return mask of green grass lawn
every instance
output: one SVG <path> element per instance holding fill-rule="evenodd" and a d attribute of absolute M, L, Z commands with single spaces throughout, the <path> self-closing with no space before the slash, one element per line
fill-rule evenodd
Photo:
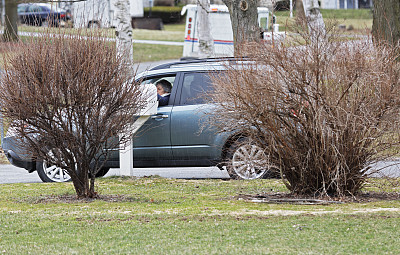
<path fill-rule="evenodd" d="M 134 57 L 134 61 L 135 63 L 140 62 L 144 62 L 164 60 L 173 59 L 178 59 L 182 57 L 183 50 L 183 46 L 171 46 L 161 45 L 141 44 L 133 44 Z"/>
<path fill-rule="evenodd" d="M 157 30 L 137 29 L 133 29 L 133 39 L 142 40 L 147 40 L 170 41 L 174 41 L 183 42 L 184 38 L 185 24 L 166 24 L 164 26 L 164 30 Z M 61 33 L 74 34 L 78 33 L 77 29 L 71 28 L 47 28 L 32 26 L 22 25 L 18 27 L 18 31 L 25 32 L 41 32 L 50 31 L 53 33 Z M 109 29 L 102 29 L 100 30 L 105 36 L 110 37 L 115 37 L 115 29 L 111 28 Z M 90 33 L 90 29 L 87 29 L 88 33 Z"/>
<path fill-rule="evenodd" d="M 183 46 L 177 46 L 159 45 L 147 44 L 133 43 L 134 53 L 134 62 L 146 62 L 173 59 L 178 59 L 182 57 L 183 50 Z M 174 24 L 170 25 L 165 25 L 165 30 L 155 30 L 133 29 L 133 38 L 139 40 L 150 40 L 183 42 L 184 38 L 184 24 Z M 48 28 L 29 26 L 20 26 L 18 31 L 29 32 L 43 32 L 48 31 L 56 33 L 74 34 L 79 33 L 74 29 L 70 28 L 62 29 L 56 28 L 48 30 Z M 108 37 L 115 37 L 114 29 L 103 29 L 104 35 Z M 27 37 L 20 37 L 25 41 Z M 2 64 L 2 60 L 0 60 L 0 67 Z"/>
<path fill-rule="evenodd" d="M 7 254 L 39 254 L 48 253 L 55 254 L 207 254 L 400 254 L 400 235 L 398 231 L 400 224 L 400 201 L 379 201 L 368 203 L 352 203 L 328 205 L 303 205 L 254 203 L 237 199 L 238 194 L 256 194 L 270 192 L 287 192 L 279 180 L 234 181 L 230 180 L 176 180 L 152 177 L 139 179 L 114 177 L 99 179 L 97 189 L 100 195 L 108 199 L 93 201 L 73 201 L 74 191 L 71 183 L 8 184 L 0 185 L 0 252 Z M 399 187 L 393 187 L 391 191 L 399 192 Z"/>
<path fill-rule="evenodd" d="M 348 29 L 351 25 L 355 31 L 352 32 L 365 33 L 365 30 L 370 30 L 372 27 L 372 11 L 369 9 L 359 9 L 335 10 L 321 9 L 321 13 L 325 22 L 330 23 L 344 24 Z M 294 21 L 294 18 L 291 18 L 290 17 L 290 11 L 280 11 L 273 14 L 277 17 L 277 23 L 280 24 L 280 30 L 283 31 L 286 29 L 287 24 Z M 295 17 L 296 13 L 294 11 L 294 17 Z"/>
<path fill-rule="evenodd" d="M 323 16 L 326 22 L 330 22 L 334 21 L 340 24 L 344 24 L 347 28 L 351 26 L 354 28 L 354 33 L 365 33 L 365 29 L 369 30 L 372 26 L 372 14 L 370 10 L 322 10 Z M 134 44 L 134 60 L 140 62 L 144 62 L 171 59 L 178 59 L 182 57 L 183 47 L 181 46 L 170 46 L 143 44 Z M 150 40 L 171 41 L 184 42 L 184 37 L 185 23 L 180 24 L 168 24 L 164 25 L 164 30 L 156 30 L 134 29 L 133 32 L 133 38 L 137 40 Z M 277 21 L 280 25 L 280 30 L 285 31 L 288 23 L 294 20 L 289 18 L 289 11 L 285 12 L 277 12 L 273 13 L 277 16 Z M 28 32 L 42 32 L 49 28 L 29 26 L 22 25 L 24 26 L 19 26 L 19 31 Z M 61 29 L 55 28 L 50 30 L 55 33 L 59 32 L 71 34 L 77 33 L 76 29 L 70 28 Z M 111 37 L 115 37 L 114 29 L 102 29 L 105 35 Z"/>
<path fill-rule="evenodd" d="M 321 13 L 324 18 L 349 19 L 371 19 L 373 18 L 371 9 L 336 9 L 321 9 Z M 289 17 L 290 13 L 289 11 L 278 11 L 273 13 L 278 17 Z M 294 17 L 296 13 L 296 11 L 295 10 L 294 13 Z"/>
<path fill-rule="evenodd" d="M 134 56 L 134 63 L 155 61 L 173 59 L 178 59 L 182 57 L 183 50 L 183 46 L 177 46 L 159 45 L 145 44 L 136 43 L 133 44 Z M 4 59 L 0 57 L 0 67 L 4 66 Z M 26 40 L 28 37 L 21 37 L 22 40 Z M 109 42 L 112 43 L 114 42 Z"/>

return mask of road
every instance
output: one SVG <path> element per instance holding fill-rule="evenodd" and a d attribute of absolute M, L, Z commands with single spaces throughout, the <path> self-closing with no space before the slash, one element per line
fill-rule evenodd
<path fill-rule="evenodd" d="M 141 177 L 154 175 L 158 175 L 167 178 L 185 178 L 191 179 L 218 178 L 230 178 L 226 171 L 222 171 L 215 167 L 184 167 L 180 168 L 134 168 L 134 176 Z M 0 184 L 13 183 L 40 183 L 41 181 L 36 172 L 29 173 L 24 169 L 13 166 L 9 164 L 0 164 Z M 119 168 L 111 169 L 110 170 L 106 177 L 111 176 L 119 176 L 120 174 Z"/>
<path fill-rule="evenodd" d="M 159 65 L 168 63 L 173 62 L 180 61 L 177 59 L 168 59 L 170 60 L 165 60 L 150 62 L 135 63 L 134 65 L 134 69 L 136 72 L 138 74 L 144 71 L 151 69 L 151 68 Z"/>
<path fill-rule="evenodd" d="M 201 179 L 210 178 L 225 179 L 230 177 L 225 169 L 223 172 L 216 167 L 182 167 L 180 168 L 134 168 L 134 176 L 140 177 L 156 175 L 167 178 Z M 13 183 L 40 183 L 41 181 L 36 172 L 32 173 L 28 173 L 25 169 L 15 167 L 9 164 L 0 164 L 0 184 Z M 372 167 L 375 169 L 382 169 L 381 173 L 372 175 L 378 177 L 386 176 L 391 177 L 400 177 L 400 161 L 386 161 L 384 162 L 380 162 Z M 120 172 L 118 168 L 110 169 L 110 170 L 106 177 L 111 176 L 119 176 Z"/>

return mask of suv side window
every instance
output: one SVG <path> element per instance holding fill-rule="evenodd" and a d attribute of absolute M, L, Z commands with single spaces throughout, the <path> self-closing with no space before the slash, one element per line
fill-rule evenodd
<path fill-rule="evenodd" d="M 171 97 L 169 99 L 168 105 L 172 104 L 173 98 L 172 99 L 172 94 L 175 94 L 174 90 L 175 92 L 176 88 L 174 87 L 175 77 L 176 79 L 176 74 L 172 74 L 168 75 L 156 76 L 147 77 L 142 80 L 141 81 L 141 85 L 148 84 L 150 83 L 156 85 L 158 81 L 164 80 L 168 81 L 172 86 Z"/>
<path fill-rule="evenodd" d="M 140 83 L 143 84 L 147 84 L 151 83 L 155 84 L 159 81 L 162 80 L 166 80 L 172 84 L 170 85 L 173 85 L 175 80 L 175 75 L 170 75 L 172 76 L 162 76 L 152 77 L 145 79 Z"/>
<path fill-rule="evenodd" d="M 212 84 L 210 74 L 205 72 L 200 72 L 198 73 L 188 73 L 184 74 L 182 85 L 181 95 L 180 100 L 180 105 L 190 105 L 201 104 L 205 103 L 205 96 L 206 92 L 209 92 L 212 88 Z"/>
<path fill-rule="evenodd" d="M 29 8 L 28 12 L 34 12 L 38 13 L 42 11 L 42 10 L 40 6 L 33 5 L 32 4 Z"/>
<path fill-rule="evenodd" d="M 25 13 L 28 6 L 24 4 L 19 4 L 17 8 L 17 12 L 21 14 L 21 13 Z"/>

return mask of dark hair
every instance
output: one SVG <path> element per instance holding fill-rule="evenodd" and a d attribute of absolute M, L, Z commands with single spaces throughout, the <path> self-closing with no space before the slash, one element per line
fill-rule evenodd
<path fill-rule="evenodd" d="M 166 93 L 171 93 L 172 86 L 170 82 L 166 80 L 161 80 L 157 82 L 156 84 L 157 85 L 155 86 L 160 85 Z"/>

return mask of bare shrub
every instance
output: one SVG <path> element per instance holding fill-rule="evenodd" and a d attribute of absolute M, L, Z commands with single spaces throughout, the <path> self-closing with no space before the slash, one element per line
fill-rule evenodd
<path fill-rule="evenodd" d="M 263 147 L 268 155 L 280 169 L 282 176 L 288 189 L 296 194 L 321 195 L 342 195 L 356 194 L 362 187 L 370 173 L 369 164 L 391 156 L 399 149 L 399 138 L 397 133 L 400 97 L 400 86 L 399 82 L 400 68 L 398 61 L 397 49 L 377 46 L 373 46 L 370 41 L 341 41 L 329 28 L 327 34 L 313 34 L 311 39 L 305 29 L 299 31 L 300 37 L 292 38 L 283 45 L 252 45 L 251 60 L 228 65 L 227 75 L 214 77 L 216 89 L 210 96 L 210 100 L 218 104 L 211 120 L 222 130 L 240 130 L 252 137 L 252 141 Z M 249 54 L 249 46 L 245 49 Z"/>
<path fill-rule="evenodd" d="M 25 43 L 20 43 L 17 50 L 5 55 L 5 72 L 1 82 L 0 99 L 2 103 L 4 115 L 12 122 L 16 132 L 21 139 L 21 145 L 38 161 L 44 160 L 61 167 L 65 169 L 71 177 L 78 197 L 95 197 L 95 176 L 107 159 L 109 151 L 103 148 L 118 148 L 119 143 L 124 143 L 129 140 L 130 130 L 134 115 L 142 106 L 142 95 L 137 83 L 131 80 L 133 71 L 121 65 L 122 58 L 116 56 L 115 45 L 106 41 L 101 34 L 90 34 L 88 30 L 84 36 L 82 30 L 75 35 L 55 34 L 46 33 Z"/>

